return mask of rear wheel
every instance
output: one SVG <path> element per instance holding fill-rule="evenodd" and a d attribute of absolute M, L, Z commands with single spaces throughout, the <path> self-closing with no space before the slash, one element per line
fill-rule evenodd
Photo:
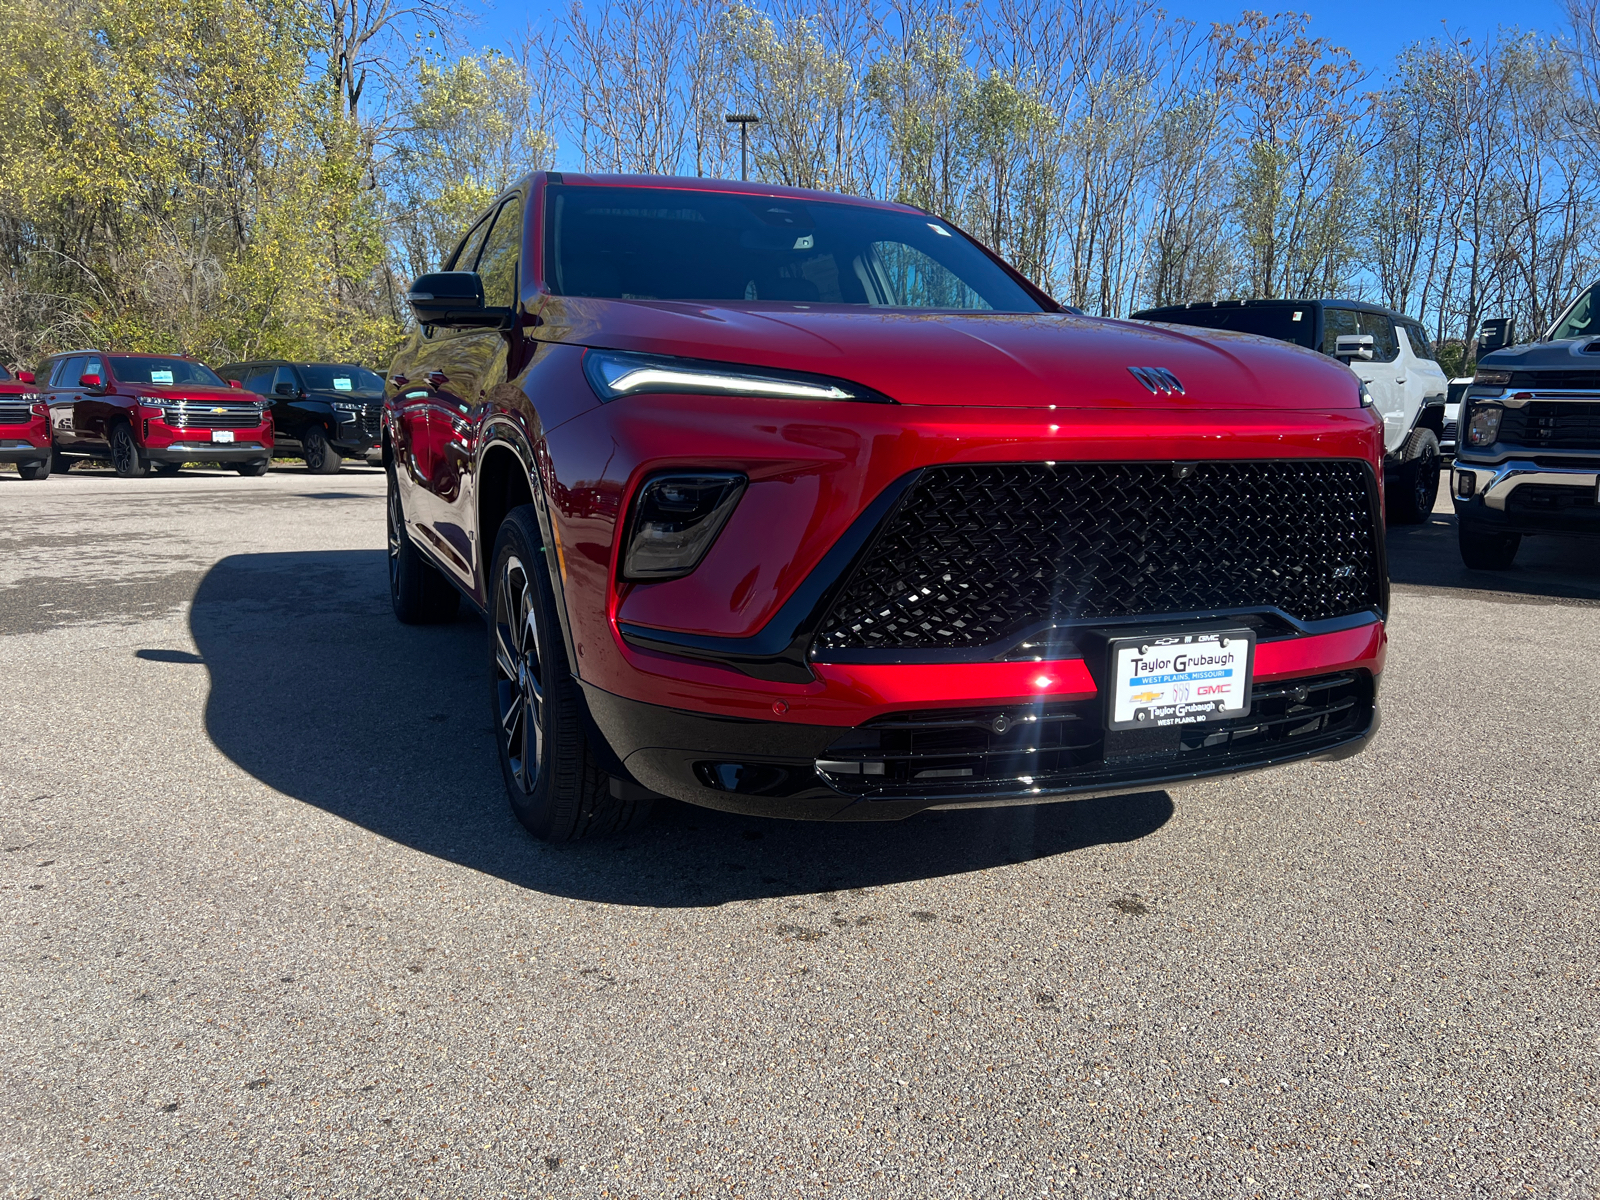
<path fill-rule="evenodd" d="M 182 464 L 178 462 L 161 462 L 152 464 L 152 469 L 155 474 L 162 476 L 175 476 L 180 472 Z"/>
<path fill-rule="evenodd" d="M 1408 441 L 1403 464 L 1395 471 L 1392 485 L 1387 490 L 1387 516 L 1389 524 L 1416 524 L 1426 522 L 1434 509 L 1440 484 L 1441 462 L 1437 437 L 1431 429 L 1416 429 Z"/>
<path fill-rule="evenodd" d="M 613 796 L 609 777 L 599 766 L 585 735 L 580 690 L 568 667 L 544 558 L 543 542 L 532 505 L 512 509 L 500 527 L 492 563 L 488 648 L 490 660 L 491 707 L 503 777 L 513 811 L 522 825 L 537 839 L 554 842 L 621 832 L 643 821 L 652 801 Z"/>
<path fill-rule="evenodd" d="M 148 464 L 141 454 L 130 427 L 124 423 L 114 427 L 109 438 L 113 465 L 117 476 L 124 478 L 135 478 L 142 477 L 147 473 Z"/>
<path fill-rule="evenodd" d="M 251 477 L 263 477 L 269 472 L 270 460 L 263 459 L 235 465 L 234 469 L 242 476 Z"/>
<path fill-rule="evenodd" d="M 397 619 L 406 624 L 437 623 L 451 619 L 458 610 L 460 594 L 440 572 L 423 558 L 412 542 L 406 529 L 395 474 L 391 469 L 388 473 L 387 525 L 388 547 L 388 566 L 392 605 Z"/>
<path fill-rule="evenodd" d="M 46 478 L 51 474 L 52 458 L 46 458 L 18 463 L 18 473 L 22 480 L 38 480 Z"/>
<path fill-rule="evenodd" d="M 1521 534 L 1504 533 L 1480 528 L 1462 520 L 1458 527 L 1459 547 L 1464 564 L 1469 568 L 1484 570 L 1505 570 L 1512 566 L 1520 546 Z"/>
<path fill-rule="evenodd" d="M 341 458 L 329 443 L 324 430 L 321 426 L 312 426 L 303 432 L 301 439 L 304 457 L 308 470 L 313 473 L 324 474 L 336 473 L 340 468 Z"/>

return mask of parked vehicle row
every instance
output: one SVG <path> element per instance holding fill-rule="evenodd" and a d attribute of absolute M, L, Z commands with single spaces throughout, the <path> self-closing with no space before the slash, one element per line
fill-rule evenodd
<path fill-rule="evenodd" d="M 354 365 L 274 362 L 230 364 L 218 372 L 186 356 L 83 350 L 52 356 L 36 372 L 0 373 L 0 462 L 15 462 L 23 479 L 42 479 L 82 458 L 110 462 L 120 477 L 177 472 L 185 462 L 217 462 L 250 476 L 265 475 L 273 455 L 302 455 L 313 472 L 336 472 L 343 457 L 366 459 L 378 446 L 383 381 L 375 373 Z"/>

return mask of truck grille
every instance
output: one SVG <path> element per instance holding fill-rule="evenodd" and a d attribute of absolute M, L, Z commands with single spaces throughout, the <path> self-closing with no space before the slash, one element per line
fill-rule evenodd
<path fill-rule="evenodd" d="M 363 436 L 375 442 L 381 436 L 381 421 L 382 407 L 381 403 L 369 404 L 361 413 L 358 424 Z"/>
<path fill-rule="evenodd" d="M 914 795 L 972 796 L 1092 786 L 1185 773 L 1237 769 L 1288 755 L 1330 749 L 1362 735 L 1370 725 L 1373 706 L 1372 680 L 1365 671 L 1354 671 L 1254 687 L 1250 714 L 1223 721 L 1162 729 L 1107 733 L 1100 699 L 1027 707 L 902 712 L 876 719 L 836 740 L 817 763 L 818 772 L 838 791 L 882 800 Z"/>
<path fill-rule="evenodd" d="M 1548 402 L 1532 401 L 1520 408 L 1506 408 L 1503 413 L 1499 435 L 1500 442 L 1537 448 L 1552 447 L 1594 448 L 1600 445 L 1600 403 Z"/>
<path fill-rule="evenodd" d="M 1512 372 L 1509 386 L 1514 389 L 1571 390 L 1600 390 L 1600 371 L 1590 370 L 1539 370 Z"/>
<path fill-rule="evenodd" d="M 8 399 L 0 399 L 0 425 L 16 425 L 29 423 L 32 419 L 30 404 Z"/>
<path fill-rule="evenodd" d="M 1381 604 L 1384 579 L 1377 534 L 1376 491 L 1369 470 L 1359 462 L 1323 461 L 1015 464 L 929 467 L 912 486 L 835 602 L 816 639 L 817 651 L 872 649 L 962 649 L 996 646 L 1046 622 L 1273 607 L 1306 622 L 1358 613 Z"/>
<path fill-rule="evenodd" d="M 179 403 L 164 405 L 164 421 L 169 426 L 181 429 L 201 428 L 208 429 L 226 429 L 255 428 L 262 423 L 261 410 L 253 404 L 234 404 L 218 405 L 203 403 Z"/>

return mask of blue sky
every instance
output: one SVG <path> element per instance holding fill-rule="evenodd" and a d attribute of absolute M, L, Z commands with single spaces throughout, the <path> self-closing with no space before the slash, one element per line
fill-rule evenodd
<path fill-rule="evenodd" d="M 1492 3 L 1487 0 L 1455 0 L 1447 6 L 1378 0 L 1301 0 L 1300 4 L 1228 3 L 1218 0 L 1175 0 L 1167 6 L 1170 14 L 1203 24 L 1235 20 L 1246 8 L 1310 13 L 1312 32 L 1346 47 L 1380 79 L 1397 53 L 1407 45 L 1440 33 L 1445 23 L 1479 41 L 1501 25 L 1556 32 L 1563 23 L 1558 0 L 1525 0 L 1520 4 Z M 481 14 L 477 26 L 463 31 L 466 40 L 479 47 L 500 47 L 519 37 L 529 22 L 565 5 L 549 4 L 536 7 L 513 0 L 467 0 Z"/>

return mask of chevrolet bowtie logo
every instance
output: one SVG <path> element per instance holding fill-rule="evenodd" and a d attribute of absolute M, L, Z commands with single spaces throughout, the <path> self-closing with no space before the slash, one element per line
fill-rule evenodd
<path fill-rule="evenodd" d="M 219 407 L 215 407 L 210 410 L 212 414 L 225 414 L 228 410 L 225 408 Z"/>
<path fill-rule="evenodd" d="M 1165 368 L 1153 367 L 1128 367 L 1129 372 L 1153 395 L 1185 395 L 1184 387 L 1176 375 Z"/>

